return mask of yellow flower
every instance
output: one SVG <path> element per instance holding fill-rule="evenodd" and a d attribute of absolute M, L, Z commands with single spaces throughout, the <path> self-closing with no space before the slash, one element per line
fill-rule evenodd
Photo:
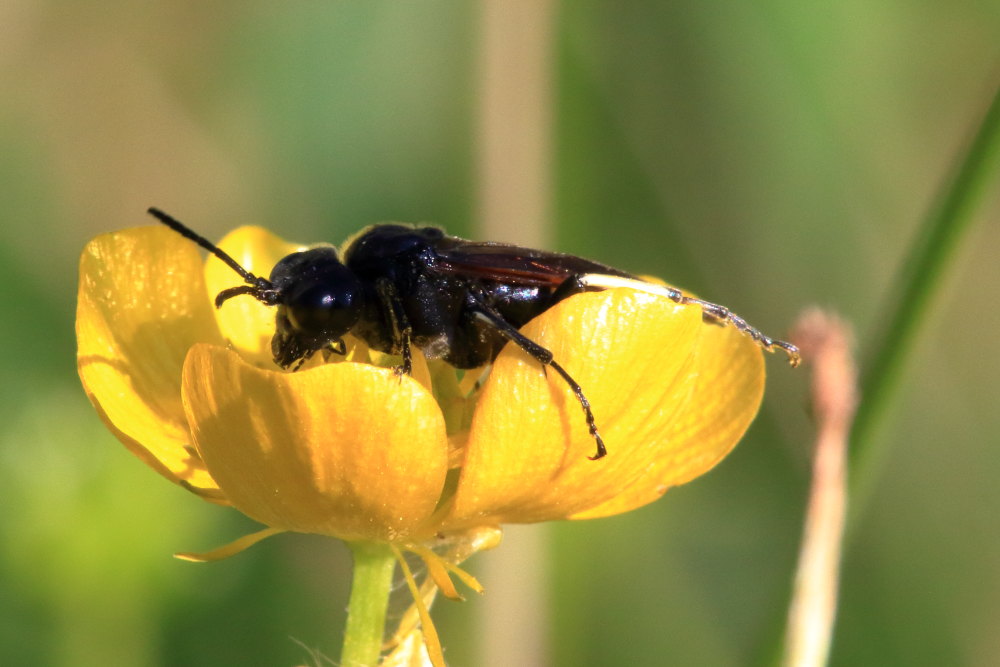
<path fill-rule="evenodd" d="M 219 309 L 212 307 L 216 294 L 239 283 L 231 269 L 212 256 L 203 262 L 196 245 L 164 227 L 153 226 L 102 235 L 89 243 L 81 258 L 77 319 L 78 370 L 87 394 L 109 429 L 135 454 L 164 477 L 212 502 L 231 505 L 268 528 L 194 560 L 225 557 L 279 531 L 326 534 L 359 544 L 380 542 L 398 558 L 416 602 L 396 633 L 394 659 L 399 665 L 421 644 L 436 666 L 444 662 L 426 607 L 437 589 L 454 598 L 453 573 L 476 591 L 479 585 L 456 565 L 467 557 L 498 542 L 500 524 L 607 516 L 639 507 L 712 468 L 735 446 L 757 412 L 765 383 L 762 351 L 754 341 L 733 328 L 705 324 L 701 308 L 635 289 L 617 288 L 571 296 L 524 326 L 523 334 L 547 348 L 584 389 L 608 449 L 607 457 L 590 461 L 594 445 L 576 398 L 564 380 L 509 344 L 488 371 L 461 372 L 414 352 L 413 376 L 399 377 L 391 367 L 400 362 L 348 337 L 348 354 L 322 364 L 317 356 L 299 372 L 282 372 L 270 358 L 275 311 L 248 297 L 230 299 Z M 249 271 L 265 276 L 282 256 L 299 249 L 258 228 L 245 227 L 232 232 L 218 245 Z M 418 585 L 400 554 L 405 548 L 426 560 L 429 578 Z"/>
<path fill-rule="evenodd" d="M 760 347 L 733 328 L 705 324 L 699 306 L 681 306 L 659 296 L 621 288 L 572 296 L 529 323 L 522 332 L 548 349 L 584 388 L 609 451 L 605 459 L 589 460 L 594 445 L 574 396 L 563 381 L 511 344 L 500 355 L 480 388 L 471 372 L 461 382 L 453 369 L 417 356 L 414 377 L 397 377 L 387 361 L 356 342 L 346 361 L 313 364 L 295 373 L 282 372 L 270 361 L 269 342 L 274 330 L 274 311 L 247 297 L 230 300 L 218 310 L 211 304 L 216 293 L 240 281 L 215 257 L 203 262 L 196 245 L 163 227 L 144 227 L 99 236 L 86 246 L 81 261 L 77 324 L 79 374 L 90 399 L 109 428 L 129 449 L 163 476 L 213 502 L 229 504 L 272 529 L 324 534 L 351 540 L 414 544 L 435 536 L 502 524 L 606 516 L 636 508 L 710 469 L 732 449 L 756 414 L 763 391 L 764 369 Z M 245 227 L 232 232 L 219 245 L 249 270 L 266 275 L 278 258 L 297 249 L 259 228 Z"/>

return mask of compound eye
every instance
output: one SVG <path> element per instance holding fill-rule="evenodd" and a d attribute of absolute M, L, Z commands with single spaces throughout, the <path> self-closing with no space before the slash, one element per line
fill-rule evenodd
<path fill-rule="evenodd" d="M 338 281 L 325 280 L 300 288 L 289 296 L 287 303 L 287 314 L 290 322 L 297 331 L 311 337 L 333 340 L 345 335 L 357 322 L 361 314 L 361 288 L 354 276 L 344 276 Z"/>

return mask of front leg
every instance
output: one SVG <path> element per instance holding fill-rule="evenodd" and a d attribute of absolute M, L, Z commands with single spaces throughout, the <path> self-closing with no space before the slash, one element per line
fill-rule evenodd
<path fill-rule="evenodd" d="M 392 338 L 394 343 L 398 343 L 402 354 L 402 364 L 394 369 L 398 376 L 412 375 L 412 357 L 411 346 L 412 328 L 407 318 L 401 301 L 391 281 L 383 278 L 376 281 L 376 290 L 392 331 Z"/>

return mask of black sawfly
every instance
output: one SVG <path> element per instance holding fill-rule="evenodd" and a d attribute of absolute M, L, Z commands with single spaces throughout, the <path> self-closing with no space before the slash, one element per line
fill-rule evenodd
<path fill-rule="evenodd" d="M 490 242 L 477 242 L 449 236 L 438 228 L 385 224 L 372 225 L 353 239 L 340 256 L 334 247 L 323 246 L 293 253 L 278 261 L 267 279 L 250 273 L 217 246 L 161 210 L 151 207 L 148 212 L 162 223 L 209 251 L 235 271 L 246 283 L 221 291 L 214 300 L 217 308 L 230 298 L 248 294 L 267 306 L 277 306 L 272 352 L 276 365 L 296 370 L 316 352 L 346 354 L 344 335 L 351 333 L 379 351 L 403 357 L 397 373 L 410 374 L 412 365 L 411 347 L 417 347 L 429 358 L 438 358 L 458 369 L 476 369 L 492 362 L 508 341 L 563 378 L 578 399 L 596 446 L 595 460 L 605 456 L 606 450 L 584 391 L 548 350 L 519 332 L 527 322 L 571 295 L 614 287 L 628 287 L 661 295 L 676 303 L 699 305 L 707 321 L 735 326 L 766 350 L 783 349 L 794 367 L 800 360 L 795 345 L 766 336 L 727 308 L 683 294 L 680 290 L 643 281 L 626 272 L 576 256 Z"/>

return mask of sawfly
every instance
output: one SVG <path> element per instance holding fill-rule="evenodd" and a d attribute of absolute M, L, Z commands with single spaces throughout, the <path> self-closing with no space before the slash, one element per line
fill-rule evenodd
<path fill-rule="evenodd" d="M 215 297 L 216 307 L 237 296 L 248 295 L 276 309 L 275 331 L 270 347 L 277 366 L 295 370 L 317 352 L 346 354 L 345 334 L 353 334 L 378 351 L 403 357 L 397 373 L 411 373 L 413 347 L 458 369 L 474 369 L 490 364 L 509 341 L 543 365 L 555 371 L 575 393 L 597 448 L 591 459 L 605 457 L 606 449 L 583 389 L 545 348 L 518 331 L 529 321 L 571 295 L 615 287 L 628 287 L 661 295 L 676 303 L 700 306 L 705 320 L 735 327 L 767 350 L 783 349 L 794 367 L 800 360 L 795 345 L 766 336 L 723 306 L 692 297 L 675 288 L 650 283 L 624 271 L 576 256 L 499 243 L 470 241 L 445 234 L 440 228 L 377 224 L 361 232 L 340 252 L 328 245 L 289 254 L 275 265 L 268 278 L 253 275 L 217 246 L 161 210 L 151 207 L 148 212 L 162 223 L 211 252 L 242 278 L 244 283 L 224 290 Z"/>

